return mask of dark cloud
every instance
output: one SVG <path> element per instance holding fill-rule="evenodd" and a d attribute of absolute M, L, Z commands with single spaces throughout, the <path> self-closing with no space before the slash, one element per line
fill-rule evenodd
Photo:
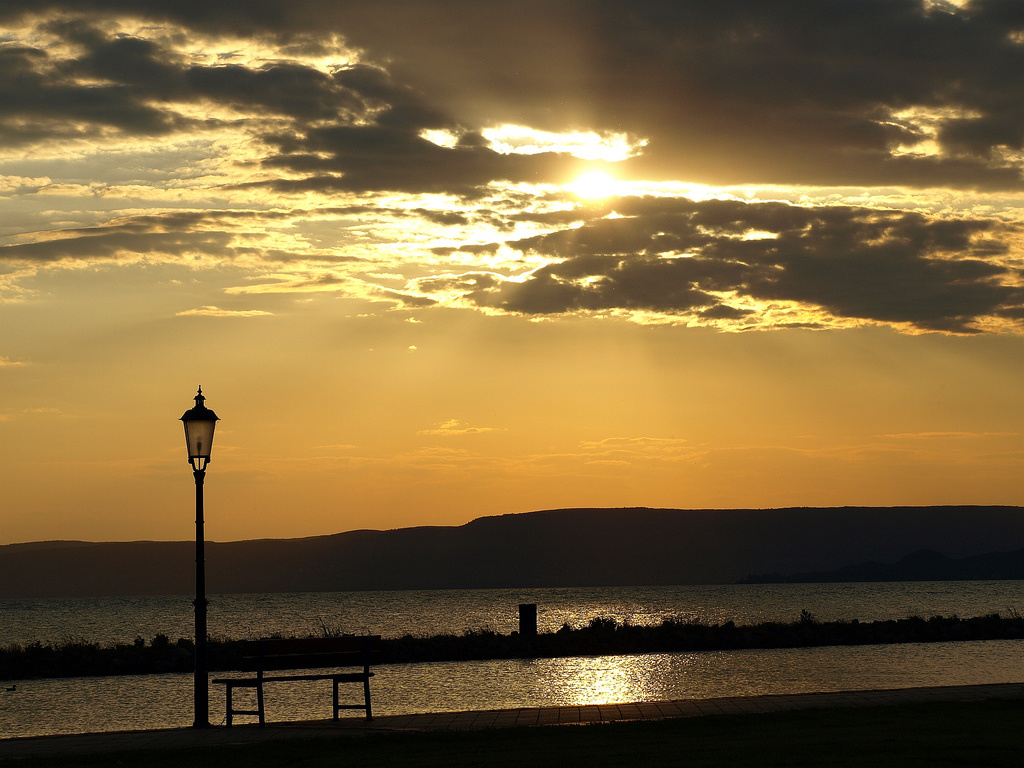
<path fill-rule="evenodd" d="M 720 183 L 886 184 L 1021 188 L 1021 164 L 1016 154 L 1024 148 L 1024 52 L 1022 11 L 1010 0 L 976 0 L 960 10 L 916 0 L 792 0 L 782 3 L 759 0 L 620 0 L 493 3 L 398 0 L 386 5 L 318 0 L 221 0 L 213 4 L 180 0 L 7 0 L 0 9 L 0 20 L 60 11 L 65 20 L 50 26 L 87 49 L 72 66 L 112 81 L 86 89 L 49 68 L 41 52 L 15 48 L 4 51 L 2 94 L 9 120 L 4 139 L 24 142 L 30 133 L 58 136 L 103 125 L 151 135 L 178 129 L 187 121 L 151 103 L 162 95 L 211 100 L 240 108 L 259 108 L 295 120 L 271 166 L 308 176 L 303 188 L 427 190 L 505 180 L 527 180 L 566 171 L 558 160 L 499 159 L 480 145 L 437 149 L 416 143 L 420 129 L 434 127 L 477 129 L 505 121 L 558 131 L 573 128 L 624 131 L 651 139 L 644 155 L 629 162 L 637 176 Z M 338 35 L 384 67 L 347 68 L 332 75 L 284 61 L 260 67 L 186 67 L 150 41 L 105 36 L 77 20 L 107 14 L 173 21 L 194 32 L 272 38 L 285 50 L 311 50 Z M 42 119 L 81 121 L 71 126 L 33 124 Z"/>
<path fill-rule="evenodd" d="M 51 15 L 55 12 L 68 14 L 124 16 L 153 20 L 171 20 L 196 30 L 207 30 L 213 33 L 242 35 L 289 34 L 299 27 L 315 31 L 318 26 L 315 11 L 316 3 L 297 2 L 295 8 L 280 0 L 222 0 L 218 2 L 197 2 L 193 0 L 54 0 L 7 0 L 0 8 L 0 20 L 13 21 L 29 16 Z M 294 10 L 303 10 L 301 22 Z"/>
<path fill-rule="evenodd" d="M 543 183 L 554 180 L 567 181 L 584 166 L 582 162 L 567 155 L 552 153 L 529 155 L 504 155 L 487 148 L 458 146 L 451 148 L 437 145 L 419 135 L 419 131 L 403 130 L 379 125 L 350 125 L 313 128 L 300 136 L 291 134 L 268 137 L 268 141 L 277 144 L 281 152 L 263 163 L 268 168 L 283 169 L 306 176 L 300 179 L 282 179 L 268 184 L 280 191 L 311 190 L 329 191 L 334 190 L 354 191 L 389 190 L 413 192 L 447 192 L 470 194 L 475 189 L 495 181 Z"/>
<path fill-rule="evenodd" d="M 436 211 L 425 209 L 416 209 L 414 212 L 426 220 L 430 221 L 437 224 L 453 226 L 463 226 L 469 223 L 469 219 L 465 214 L 455 211 Z"/>
<path fill-rule="evenodd" d="M 0 141 L 11 146 L 43 139 L 56 139 L 96 134 L 102 127 L 116 127 L 132 133 L 151 135 L 164 134 L 183 126 L 186 122 L 174 114 L 155 108 L 139 98 L 137 87 L 124 84 L 79 84 L 76 75 L 68 74 L 66 65 L 52 61 L 46 52 L 28 47 L 0 47 L 0 101 L 4 106 L 0 118 Z"/>
<path fill-rule="evenodd" d="M 121 258 L 128 254 L 139 256 L 154 254 L 181 256 L 187 253 L 203 253 L 215 255 L 219 258 L 231 255 L 230 243 L 234 236 L 224 232 L 140 232 L 114 227 L 69 232 L 63 237 L 42 241 L 4 246 L 0 247 L 0 261 L 15 263 L 44 263 L 66 260 L 113 259 Z"/>
<path fill-rule="evenodd" d="M 71 59 L 53 60 L 45 51 L 24 47 L 0 48 L 0 97 L 6 105 L 0 120 L 0 136 L 10 144 L 98 134 L 103 127 L 114 127 L 129 135 L 153 136 L 216 124 L 216 119 L 200 120 L 175 112 L 175 103 L 216 104 L 252 117 L 253 130 L 259 134 L 263 117 L 277 118 L 274 131 L 261 135 L 266 144 L 277 149 L 264 162 L 265 169 L 290 171 L 290 178 L 266 184 L 281 191 L 454 191 L 466 194 L 493 181 L 565 181 L 581 163 L 565 155 L 504 155 L 487 148 L 478 134 L 463 128 L 451 117 L 376 66 L 352 65 L 331 73 L 293 62 L 269 63 L 258 67 L 229 64 L 202 66 L 186 64 L 161 44 L 135 37 L 110 35 L 91 21 L 64 19 L 46 24 L 47 30 L 78 46 L 80 53 Z M 421 137 L 422 131 L 440 128 L 464 134 L 455 147 L 440 146 Z"/>
<path fill-rule="evenodd" d="M 37 241 L 0 246 L 0 263 L 42 264 L 63 261 L 118 260 L 154 255 L 174 258 L 197 254 L 208 255 L 217 259 L 230 259 L 245 255 L 256 256 L 265 261 L 358 261 L 358 257 L 308 252 L 296 254 L 271 247 L 254 247 L 251 243 L 265 240 L 265 230 L 260 226 L 261 222 L 289 219 L 301 214 L 294 212 L 212 211 L 176 211 L 164 214 L 142 215 L 118 219 L 101 226 L 64 230 Z"/>
<path fill-rule="evenodd" d="M 512 281 L 491 273 L 432 279 L 416 283 L 421 292 L 455 291 L 480 307 L 533 315 L 622 310 L 711 319 L 743 319 L 757 303 L 786 302 L 823 310 L 833 317 L 908 326 L 924 331 L 972 332 L 983 321 L 995 318 L 1018 319 L 1024 302 L 1019 275 L 986 259 L 1006 250 L 1000 226 L 988 221 L 931 219 L 922 215 L 847 207 L 806 208 L 782 204 L 644 198 L 619 201 L 623 218 L 601 219 L 576 228 L 509 244 L 556 261 Z"/>
<path fill-rule="evenodd" d="M 558 131 L 572 128 L 625 132 L 651 140 L 644 154 L 624 164 L 637 177 L 716 182 L 931 185 L 1020 189 L 1024 141 L 1024 11 L 1004 0 L 976 0 L 960 11 L 911 0 L 653 2 L 429 3 L 400 0 L 388 6 L 306 0 L 207 3 L 133 0 L 11 0 L 0 9 L 0 20 L 35 12 L 41 28 L 72 45 L 70 58 L 23 43 L 0 44 L 0 138 L 7 146 L 120 132 L 148 137 L 201 129 L 226 118 L 197 118 L 205 104 L 234 112 L 266 149 L 261 166 L 272 178 L 259 184 L 283 192 L 444 192 L 472 198 L 493 182 L 566 182 L 584 165 L 565 153 L 501 154 L 491 149 L 479 131 L 505 121 Z M 510 245 L 553 261 L 520 280 L 485 274 L 420 281 L 422 292 L 455 291 L 482 308 L 526 314 L 628 311 L 743 323 L 759 304 L 800 304 L 836 318 L 965 333 L 995 319 L 1020 322 L 1021 280 L 999 261 L 1007 235 L 992 223 L 850 208 L 628 197 L 614 204 L 622 218 L 596 218 L 575 229 L 580 211 L 502 210 L 415 212 L 435 224 L 464 226 L 477 219 L 503 228 L 528 219 L 559 230 Z M 44 262 L 70 258 L 113 258 L 122 253 L 245 253 L 225 212 L 144 218 L 0 249 L 2 260 Z M 267 63 L 199 65 L 184 59 L 167 39 L 115 34 L 101 21 L 104 14 L 175 21 L 189 33 L 246 35 L 275 43 L 283 57 Z M 363 62 L 326 71 L 289 59 L 284 52 L 323 52 L 337 36 L 364 51 Z M 444 147 L 425 138 L 432 129 L 458 140 Z M 287 261 L 291 254 L 267 252 L 266 257 Z"/>
<path fill-rule="evenodd" d="M 71 82 L 86 75 L 132 87 L 137 93 L 172 99 L 181 93 L 178 61 L 167 61 L 168 52 L 156 43 L 138 37 L 126 36 L 112 36 L 100 31 L 91 22 L 81 19 L 62 18 L 43 25 L 44 29 L 64 40 L 79 45 L 83 52 L 77 59 L 56 64 L 53 73 Z"/>
<path fill-rule="evenodd" d="M 136 37 L 110 35 L 90 22 L 72 19 L 48 23 L 47 30 L 78 46 L 82 53 L 71 59 L 53 60 L 45 51 L 22 47 L 0 48 L 0 95 L 5 105 L 0 127 L 8 139 L 28 120 L 35 131 L 22 131 L 21 140 L 38 140 L 67 134 L 70 130 L 87 135 L 104 126 L 116 127 L 129 135 L 155 135 L 216 123 L 181 116 L 172 105 L 176 103 L 214 103 L 243 112 L 280 117 L 292 121 L 296 131 L 310 121 L 352 122 L 362 120 L 373 107 L 374 92 L 368 97 L 344 83 L 345 76 L 332 76 L 311 67 L 289 62 L 269 63 L 259 67 L 234 65 L 196 66 L 180 61 L 173 52 L 154 42 Z"/>
<path fill-rule="evenodd" d="M 280 114 L 301 120 L 338 119 L 352 119 L 366 113 L 366 107 L 359 95 L 338 86 L 330 76 L 308 67 L 287 63 L 267 66 L 256 69 L 235 65 L 208 67 L 190 67 L 184 75 L 194 95 L 241 109 L 269 108 Z"/>

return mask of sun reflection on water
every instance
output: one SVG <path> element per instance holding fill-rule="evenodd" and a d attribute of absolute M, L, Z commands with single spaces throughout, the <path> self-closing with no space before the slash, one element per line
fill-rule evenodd
<path fill-rule="evenodd" d="M 672 660 L 665 653 L 632 656 L 582 657 L 538 661 L 537 680 L 543 682 L 545 696 L 562 705 L 580 705 L 603 704 L 642 700 L 655 700 L 665 688 L 665 678 L 671 667 L 686 667 L 687 657 L 692 664 L 692 657 L 677 656 Z"/>

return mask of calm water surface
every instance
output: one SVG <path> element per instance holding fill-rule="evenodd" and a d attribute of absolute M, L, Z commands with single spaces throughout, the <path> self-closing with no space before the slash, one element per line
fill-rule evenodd
<path fill-rule="evenodd" d="M 370 631 L 388 636 L 425 635 L 487 628 L 506 633 L 516 628 L 518 602 L 537 602 L 541 631 L 585 624 L 596 615 L 642 624 L 676 616 L 710 622 L 794 621 L 804 609 L 823 619 L 874 619 L 1024 612 L 1024 582 L 946 582 L 941 583 L 814 585 L 745 585 L 599 589 L 491 590 L 212 596 L 210 610 L 210 633 L 231 638 L 316 632 L 322 625 L 351 632 Z M 638 701 L 678 698 L 1024 681 L 1024 644 L 1016 641 L 985 642 L 691 653 L 399 665 L 378 667 L 373 683 L 376 714 Z M 0 685 L 0 737 L 189 726 L 192 720 L 191 675 L 149 676 L 16 681 L 16 692 Z M 172 638 L 191 636 L 193 616 L 190 597 L 0 601 L 0 645 L 77 638 L 110 642 L 164 634 Z M 330 684 L 320 681 L 267 687 L 268 716 L 277 721 L 329 717 Z M 211 690 L 211 720 L 223 720 L 223 691 Z"/>
<path fill-rule="evenodd" d="M 344 632 L 426 636 L 483 629 L 507 633 L 517 628 L 519 603 L 537 603 L 539 631 L 554 631 L 566 623 L 579 627 L 598 615 L 636 624 L 657 623 L 666 618 L 692 619 L 707 623 L 734 621 L 738 624 L 797 620 L 804 609 L 820 620 L 869 620 L 935 615 L 968 617 L 994 613 L 1024 612 L 1024 581 L 977 581 L 850 584 L 716 585 L 649 587 L 403 591 L 233 595 L 211 595 L 209 610 L 209 632 L 213 637 L 237 639 L 268 636 L 317 634 L 323 626 Z M 104 643 L 123 642 L 164 634 L 173 640 L 194 635 L 192 596 L 122 597 L 0 600 L 0 645 L 82 639 Z"/>

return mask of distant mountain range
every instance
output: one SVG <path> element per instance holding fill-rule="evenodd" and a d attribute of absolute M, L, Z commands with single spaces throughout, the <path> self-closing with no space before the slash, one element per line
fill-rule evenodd
<path fill-rule="evenodd" d="M 873 507 L 756 509 L 752 510 L 687 510 L 636 508 L 551 510 L 480 518 L 461 526 L 356 531 L 308 538 L 206 543 L 207 590 L 209 594 L 363 590 L 642 585 L 734 583 L 752 574 L 831 574 L 836 578 L 872 572 L 885 579 L 886 566 L 921 550 L 932 550 L 935 555 L 913 555 L 899 572 L 906 573 L 916 561 L 961 560 L 1000 551 L 1011 561 L 1024 547 L 1024 508 L 1001 506 Z M 188 594 L 194 590 L 194 542 L 86 542 L 60 541 L 0 546 L 0 598 L 163 594 Z M 987 555 L 995 563 L 1001 555 Z"/>
<path fill-rule="evenodd" d="M 1024 580 L 1024 549 L 1011 552 L 993 552 L 953 559 L 933 550 L 920 550 L 904 557 L 894 563 L 869 562 L 850 565 L 831 571 L 817 571 L 788 574 L 777 573 L 753 575 L 741 579 L 741 583 L 816 583 L 839 582 L 920 581 L 995 580 Z"/>

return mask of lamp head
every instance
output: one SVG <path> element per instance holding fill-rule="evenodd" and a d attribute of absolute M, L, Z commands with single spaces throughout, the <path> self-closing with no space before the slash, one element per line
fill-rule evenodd
<path fill-rule="evenodd" d="M 209 462 L 216 423 L 219 419 L 213 411 L 205 406 L 205 400 L 200 387 L 195 398 L 195 406 L 184 413 L 180 420 L 183 421 L 189 462 L 196 470 L 205 469 L 205 464 Z"/>

